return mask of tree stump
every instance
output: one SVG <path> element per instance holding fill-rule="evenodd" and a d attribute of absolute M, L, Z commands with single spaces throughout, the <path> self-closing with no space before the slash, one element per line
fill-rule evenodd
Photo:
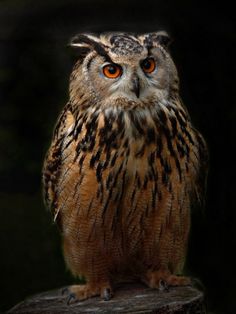
<path fill-rule="evenodd" d="M 171 288 L 167 291 L 160 291 L 148 288 L 140 284 L 127 284 L 118 287 L 115 291 L 114 297 L 109 301 L 102 300 L 98 297 L 96 297 L 80 302 L 75 303 L 71 305 L 67 305 L 67 296 L 62 295 L 63 288 L 38 294 L 20 303 L 7 312 L 7 314 L 26 314 L 30 313 L 35 314 L 59 314 L 96 313 L 136 313 L 175 314 L 206 314 L 206 312 L 203 293 L 197 289 L 191 286 L 181 287 L 175 287 Z"/>

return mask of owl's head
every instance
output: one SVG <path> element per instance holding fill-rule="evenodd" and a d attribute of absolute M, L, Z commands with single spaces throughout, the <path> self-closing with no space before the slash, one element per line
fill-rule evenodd
<path fill-rule="evenodd" d="M 169 97 L 172 91 L 178 92 L 178 77 L 176 69 L 167 49 L 169 41 L 167 33 L 163 31 L 138 35 L 127 33 L 103 33 L 98 36 L 93 34 L 79 34 L 73 38 L 70 44 L 77 56 L 77 60 L 71 77 L 70 88 L 71 98 L 75 99 L 77 93 L 82 94 L 86 93 L 94 97 L 98 100 L 102 100 L 103 104 L 112 104 L 118 100 L 133 101 L 137 103 L 160 101 Z"/>

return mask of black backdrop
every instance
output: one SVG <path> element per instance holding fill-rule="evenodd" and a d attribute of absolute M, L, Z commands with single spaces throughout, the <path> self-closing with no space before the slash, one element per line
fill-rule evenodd
<path fill-rule="evenodd" d="M 235 228 L 236 218 L 234 201 L 235 187 L 235 120 L 236 116 L 235 97 L 235 33 L 234 12 L 225 1 L 221 6 L 215 3 L 196 1 L 146 0 L 142 3 L 137 1 L 53 0 L 44 1 L 26 0 L 0 1 L 0 142 L 1 146 L 0 157 L 0 256 L 0 304 L 2 310 L 7 309 L 23 298 L 40 291 L 62 286 L 73 281 L 65 268 L 60 247 L 60 238 L 48 212 L 44 208 L 41 193 L 41 170 L 43 158 L 49 143 L 54 123 L 59 112 L 67 98 L 68 77 L 71 69 L 70 57 L 66 47 L 67 40 L 77 32 L 114 30 L 137 31 L 143 32 L 166 29 L 174 39 L 171 50 L 181 78 L 181 95 L 190 112 L 195 125 L 201 130 L 208 142 L 211 158 L 206 208 L 204 212 L 194 212 L 187 264 L 187 272 L 191 275 L 200 278 L 205 287 L 210 313 L 236 313 L 235 286 Z"/>

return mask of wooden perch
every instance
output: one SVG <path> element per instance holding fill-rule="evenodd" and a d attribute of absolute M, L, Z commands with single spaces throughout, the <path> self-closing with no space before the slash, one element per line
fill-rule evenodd
<path fill-rule="evenodd" d="M 114 297 L 109 301 L 102 301 L 99 297 L 93 298 L 80 302 L 71 305 L 67 305 L 66 300 L 67 296 L 62 295 L 61 289 L 38 294 L 28 299 L 17 305 L 7 312 L 9 314 L 25 314 L 29 313 L 34 314 L 60 314 L 95 313 L 136 313 L 175 314 L 206 314 L 203 293 L 195 288 L 189 286 L 187 287 L 179 287 L 171 288 L 167 291 L 162 292 L 148 288 L 142 285 L 134 284 L 127 284 L 116 288 Z"/>

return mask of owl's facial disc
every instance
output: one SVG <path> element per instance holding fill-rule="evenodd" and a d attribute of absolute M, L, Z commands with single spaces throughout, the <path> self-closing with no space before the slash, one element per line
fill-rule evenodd
<path fill-rule="evenodd" d="M 87 87 L 89 85 L 94 94 L 98 98 L 109 106 L 121 101 L 134 101 L 140 103 L 147 102 L 158 102 L 168 97 L 170 82 L 170 73 L 169 58 L 157 47 L 150 50 L 143 50 L 142 53 L 137 53 L 133 54 L 129 53 L 123 55 L 112 53 L 108 51 L 106 56 L 93 52 L 87 56 L 84 63 L 85 75 L 86 80 L 83 82 Z"/>
<path fill-rule="evenodd" d="M 152 57 L 148 57 L 141 60 L 137 59 L 136 62 L 125 62 L 121 64 L 111 63 L 106 63 L 101 66 L 100 73 L 108 87 L 109 94 L 112 94 L 113 97 L 125 97 L 131 99 L 136 99 L 141 97 L 146 93 L 142 93 L 147 89 L 150 84 L 148 81 L 152 79 L 152 74 L 157 71 L 156 60 Z"/>
<path fill-rule="evenodd" d="M 165 32 L 157 32 L 145 34 L 131 34 L 118 32 L 120 33 L 103 33 L 98 36 L 94 34 L 80 34 L 72 40 L 71 45 L 78 53 L 79 59 L 75 67 L 72 78 L 71 90 L 77 92 L 78 84 L 81 82 L 85 90 L 87 90 L 98 99 L 109 106 L 118 102 L 121 103 L 131 100 L 140 104 L 155 103 L 167 98 L 172 92 L 176 93 L 179 89 L 178 80 L 178 74 L 174 64 L 168 52 L 167 46 L 169 41 L 168 36 Z M 73 79 L 76 75 L 76 80 Z"/>

